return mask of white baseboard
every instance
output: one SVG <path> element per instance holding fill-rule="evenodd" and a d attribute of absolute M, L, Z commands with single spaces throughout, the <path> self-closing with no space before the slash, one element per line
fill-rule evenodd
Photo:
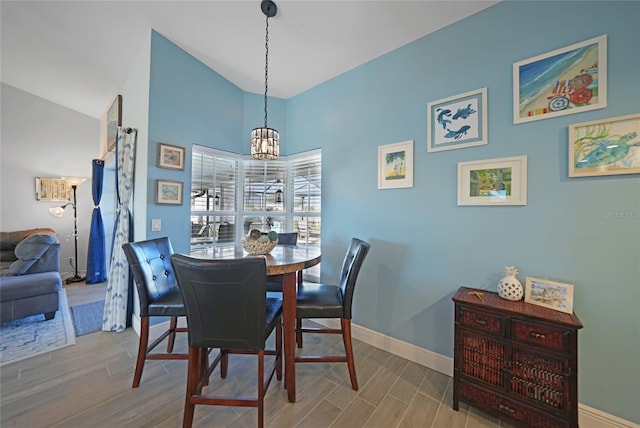
<path fill-rule="evenodd" d="M 453 358 L 441 355 L 401 340 L 390 337 L 370 329 L 352 323 L 352 333 L 354 338 L 376 347 L 452 377 L 453 373 Z M 638 424 L 601 411 L 586 405 L 578 403 L 579 423 L 581 428 L 640 428 Z M 150 339 L 157 337 L 168 328 L 168 321 L 150 327 Z M 312 321 L 330 328 L 340 328 L 339 320 L 329 319 L 312 319 Z M 132 325 L 138 336 L 140 331 L 140 317 L 133 313 Z M 186 318 L 182 317 L 178 319 L 178 326 L 187 327 Z"/>
<path fill-rule="evenodd" d="M 432 369 L 452 377 L 453 373 L 453 358 L 444 356 L 406 342 L 387 336 L 375 331 L 352 323 L 352 334 L 354 338 L 381 349 Z M 640 425 L 634 423 L 579 403 L 578 408 L 580 428 L 640 428 Z M 311 319 L 317 323 L 332 328 L 340 328 L 339 320 L 329 319 Z"/>

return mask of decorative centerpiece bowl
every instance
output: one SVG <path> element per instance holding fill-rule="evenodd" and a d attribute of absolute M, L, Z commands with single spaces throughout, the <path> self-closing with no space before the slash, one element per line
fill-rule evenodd
<path fill-rule="evenodd" d="M 267 235 L 262 235 L 258 230 L 256 234 L 253 229 L 247 238 L 241 239 L 241 243 L 245 251 L 250 255 L 265 255 L 271 252 L 278 242 L 277 233 L 271 232 Z"/>

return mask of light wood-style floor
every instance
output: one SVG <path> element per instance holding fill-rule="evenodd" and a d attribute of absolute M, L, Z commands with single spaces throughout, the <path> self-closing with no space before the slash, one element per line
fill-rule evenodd
<path fill-rule="evenodd" d="M 122 333 L 98 332 L 76 338 L 76 345 L 1 367 L 1 427 L 181 427 L 186 373 L 186 361 L 147 361 L 139 389 L 131 389 L 138 339 L 132 328 Z M 288 403 L 282 382 L 273 379 L 265 401 L 265 426 L 270 427 L 382 427 L 401 427 L 472 428 L 509 426 L 462 403 L 458 413 L 451 408 L 452 378 L 359 341 L 355 340 L 356 367 L 360 388 L 358 392 L 351 390 L 346 364 L 297 364 L 297 403 Z M 250 356 L 232 355 L 227 380 L 221 380 L 217 369 L 212 376 L 209 388 L 235 394 L 239 392 L 254 393 L 256 380 L 256 359 Z M 194 427 L 256 427 L 258 410 L 251 408 L 196 406 Z M 303 353 L 316 354 L 331 349 L 342 350 L 341 338 L 334 335 L 305 335 Z M 101 292 L 92 286 L 66 286 L 69 302 L 94 301 Z M 182 334 L 175 347 L 179 350 L 186 349 L 186 335 Z"/>

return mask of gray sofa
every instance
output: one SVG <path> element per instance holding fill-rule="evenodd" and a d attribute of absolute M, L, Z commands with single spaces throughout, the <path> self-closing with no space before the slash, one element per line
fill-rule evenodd
<path fill-rule="evenodd" d="M 59 308 L 59 292 L 62 286 L 62 281 L 59 271 L 60 244 L 56 233 L 51 229 L 32 229 L 14 232 L 0 232 L 0 323 L 38 314 L 43 314 L 46 320 L 52 319 Z"/>

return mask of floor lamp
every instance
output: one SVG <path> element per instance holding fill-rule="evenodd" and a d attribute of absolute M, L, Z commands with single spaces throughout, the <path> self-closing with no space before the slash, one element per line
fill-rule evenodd
<path fill-rule="evenodd" d="M 88 180 L 86 178 L 78 177 L 60 177 L 71 187 L 73 194 L 73 198 L 72 202 L 67 203 L 61 206 L 49 208 L 49 212 L 56 217 L 62 217 L 67 206 L 73 206 L 74 232 L 74 246 L 75 254 L 74 263 L 75 273 L 73 277 L 66 279 L 66 284 L 81 282 L 85 281 L 87 277 L 80 277 L 78 270 L 78 239 L 77 216 L 77 201 L 76 194 L 77 186 Z"/>

